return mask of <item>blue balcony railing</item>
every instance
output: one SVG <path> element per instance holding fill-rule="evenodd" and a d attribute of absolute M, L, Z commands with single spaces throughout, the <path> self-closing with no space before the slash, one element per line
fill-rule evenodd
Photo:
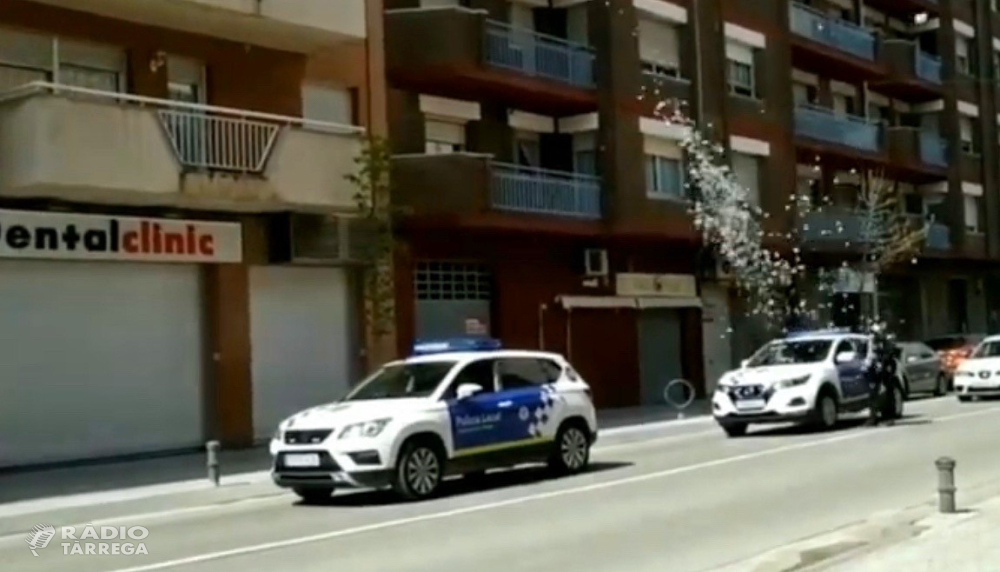
<path fill-rule="evenodd" d="M 931 223 L 927 228 L 927 234 L 925 240 L 925 244 L 928 249 L 939 250 L 950 250 L 952 247 L 950 236 L 950 230 L 948 226 L 938 223 Z"/>
<path fill-rule="evenodd" d="M 805 242 L 827 244 L 834 247 L 845 248 L 860 247 L 870 240 L 871 229 L 865 223 L 864 217 L 857 213 L 846 210 L 832 210 L 828 211 L 807 213 L 803 218 L 801 225 L 801 239 Z"/>
<path fill-rule="evenodd" d="M 502 22 L 488 21 L 486 31 L 486 62 L 493 66 L 513 70 L 527 75 L 534 76 L 589 89 L 595 87 L 594 66 L 595 56 L 593 50 L 586 46 L 555 37 L 537 33 L 531 30 L 513 27 Z"/>
<path fill-rule="evenodd" d="M 795 131 L 796 135 L 865 152 L 878 152 L 881 148 L 881 126 L 877 123 L 870 122 L 864 118 L 853 116 L 836 114 L 832 110 L 818 106 L 805 104 L 795 108 Z"/>
<path fill-rule="evenodd" d="M 876 43 L 875 36 L 869 31 L 855 24 L 827 16 L 816 10 L 793 1 L 790 7 L 790 26 L 793 33 L 865 60 L 875 61 L 876 55 Z"/>
<path fill-rule="evenodd" d="M 942 83 L 942 64 L 941 59 L 917 49 L 916 48 L 915 53 L 916 60 L 915 67 L 917 77 L 927 82 L 939 85 Z"/>
<path fill-rule="evenodd" d="M 598 219 L 602 216 L 600 179 L 596 176 L 534 168 L 502 163 L 493 163 L 492 204 L 495 209 L 519 212 L 554 215 L 586 219 Z"/>
<path fill-rule="evenodd" d="M 947 144 L 945 140 L 936 133 L 930 132 L 921 132 L 919 141 L 920 153 L 920 158 L 923 163 L 937 167 L 947 167 Z"/>

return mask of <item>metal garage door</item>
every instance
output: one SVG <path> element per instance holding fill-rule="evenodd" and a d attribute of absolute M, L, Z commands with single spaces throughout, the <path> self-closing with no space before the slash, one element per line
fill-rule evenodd
<path fill-rule="evenodd" d="M 197 266 L 144 264 L 29 261 L 0 261 L 0 467 L 196 446 L 203 440 L 202 347 L 199 274 Z"/>
<path fill-rule="evenodd" d="M 335 268 L 271 267 L 252 267 L 250 274 L 250 304 L 252 359 L 254 431 L 257 439 L 269 438 L 280 421 L 296 411 L 341 397 L 355 380 L 356 319 L 353 312 L 347 271 Z"/>
<path fill-rule="evenodd" d="M 490 335 L 490 322 L 492 283 L 490 273 L 484 265 L 464 262 L 434 261 L 418 263 L 414 279 L 416 298 L 416 324 L 415 333 L 417 338 L 444 338 L 471 334 Z"/>

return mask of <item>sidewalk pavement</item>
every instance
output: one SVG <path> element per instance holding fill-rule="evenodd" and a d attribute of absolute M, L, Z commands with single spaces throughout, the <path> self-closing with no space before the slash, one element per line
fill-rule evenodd
<path fill-rule="evenodd" d="M 203 451 L 128 460 L 111 460 L 35 470 L 0 471 L 0 517 L 46 510 L 56 507 L 74 507 L 132 500 L 167 494 L 191 492 L 210 488 Z M 680 417 L 677 410 L 666 406 L 626 408 L 599 412 L 599 426 L 603 432 L 639 432 L 663 427 L 678 420 L 704 418 L 710 409 L 707 403 L 695 402 Z M 220 453 L 220 465 L 222 469 L 222 484 L 250 484 L 269 481 L 270 458 L 266 446 L 240 450 L 225 450 Z"/>
<path fill-rule="evenodd" d="M 970 509 L 953 515 L 937 514 L 913 523 L 916 535 L 899 543 L 885 546 L 859 556 L 818 568 L 825 572 L 1000 572 L 1000 498 L 994 498 Z"/>

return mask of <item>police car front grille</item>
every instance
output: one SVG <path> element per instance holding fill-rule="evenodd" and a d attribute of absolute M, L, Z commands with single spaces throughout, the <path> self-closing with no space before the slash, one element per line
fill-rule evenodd
<path fill-rule="evenodd" d="M 285 443 L 297 445 L 316 444 L 322 443 L 332 432 L 332 430 L 291 430 L 285 432 Z"/>
<path fill-rule="evenodd" d="M 319 451 L 315 453 L 318 454 L 320 459 L 320 465 L 317 467 L 289 467 L 285 465 L 285 457 L 289 454 L 302 454 L 300 453 L 280 453 L 277 457 L 275 465 L 275 469 L 279 472 L 284 473 L 305 473 L 328 472 L 337 472 L 341 470 L 340 466 L 336 463 L 329 453 L 323 451 Z"/>

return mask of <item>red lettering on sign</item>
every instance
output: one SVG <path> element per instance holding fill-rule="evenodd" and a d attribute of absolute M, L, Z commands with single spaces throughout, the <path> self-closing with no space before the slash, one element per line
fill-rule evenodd
<path fill-rule="evenodd" d="M 139 233 L 135 231 L 130 231 L 123 234 L 123 240 L 124 250 L 129 253 L 138 253 L 140 248 L 139 241 Z"/>
<path fill-rule="evenodd" d="M 214 236 L 208 234 L 200 236 L 198 244 L 199 248 L 199 253 L 204 256 L 214 256 L 215 252 L 214 243 Z"/>

